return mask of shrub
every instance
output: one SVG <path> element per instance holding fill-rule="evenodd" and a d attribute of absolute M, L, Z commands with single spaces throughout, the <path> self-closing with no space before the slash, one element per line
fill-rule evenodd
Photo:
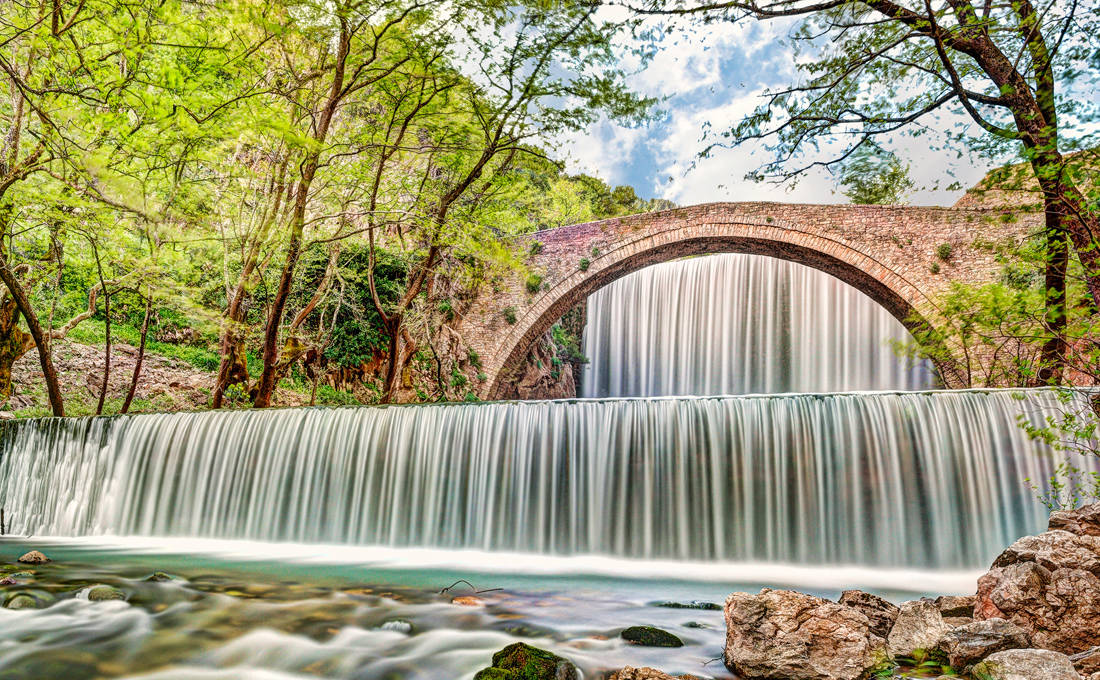
<path fill-rule="evenodd" d="M 471 347 L 467 351 L 467 358 L 470 364 L 479 370 L 482 366 L 478 352 Z"/>
<path fill-rule="evenodd" d="M 527 278 L 525 282 L 526 288 L 529 293 L 537 293 L 541 287 L 543 280 L 542 274 L 532 273 Z"/>
<path fill-rule="evenodd" d="M 580 271 L 587 271 L 590 265 L 590 260 L 586 257 L 582 257 L 579 263 L 579 267 Z"/>
<path fill-rule="evenodd" d="M 529 249 L 529 255 L 533 256 L 537 255 L 543 251 L 544 245 L 542 242 L 536 240 L 531 243 Z"/>
<path fill-rule="evenodd" d="M 947 261 L 951 258 L 952 254 L 952 248 L 951 244 L 947 243 L 942 243 L 937 247 L 936 252 L 937 257 L 941 260 Z"/>
<path fill-rule="evenodd" d="M 929 268 L 931 273 L 936 274 L 940 273 L 941 269 L 938 262 L 933 262 Z"/>
<path fill-rule="evenodd" d="M 445 299 L 439 303 L 438 309 L 447 321 L 453 321 L 455 317 L 455 313 L 453 305 L 450 300 Z"/>
<path fill-rule="evenodd" d="M 516 310 L 514 306 L 510 306 L 501 311 L 507 323 L 514 325 L 517 321 Z"/>

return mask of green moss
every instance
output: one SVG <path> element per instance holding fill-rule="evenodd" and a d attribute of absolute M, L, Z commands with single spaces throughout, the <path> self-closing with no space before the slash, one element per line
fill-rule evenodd
<path fill-rule="evenodd" d="M 650 626 L 634 626 L 623 630 L 620 634 L 621 638 L 631 643 L 643 646 L 660 647 L 682 647 L 684 643 L 680 638 L 664 630 Z"/>
<path fill-rule="evenodd" d="M 474 676 L 474 680 L 555 680 L 562 677 L 576 677 L 577 670 L 573 663 L 550 652 L 522 643 L 516 643 L 506 647 L 495 654 L 492 659 L 492 666 L 481 670 Z"/>

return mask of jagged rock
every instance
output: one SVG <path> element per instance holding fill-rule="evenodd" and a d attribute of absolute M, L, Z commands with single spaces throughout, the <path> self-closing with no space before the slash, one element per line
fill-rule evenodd
<path fill-rule="evenodd" d="M 900 606 L 897 618 L 887 638 L 887 645 L 890 656 L 911 657 L 916 650 L 933 650 L 950 628 L 944 621 L 936 604 L 932 600 L 923 599 L 905 602 Z"/>
<path fill-rule="evenodd" d="M 688 675 L 672 676 L 653 668 L 648 667 L 634 668 L 629 666 L 616 671 L 609 676 L 607 680 L 697 680 L 697 676 Z"/>
<path fill-rule="evenodd" d="M 994 653 L 1011 649 L 1022 649 L 1029 648 L 1031 644 L 1026 632 L 1014 624 L 1003 619 L 990 619 L 972 623 L 950 630 L 943 635 L 937 647 L 947 658 L 950 665 L 954 668 L 960 670 L 972 665 Z"/>
<path fill-rule="evenodd" d="M 1051 514 L 1048 524 L 1048 530 L 1063 530 L 1081 536 L 1100 536 L 1100 502 L 1076 510 L 1064 511 L 1057 511 Z"/>
<path fill-rule="evenodd" d="M 683 643 L 681 639 L 673 634 L 658 628 L 650 626 L 634 626 L 625 629 L 620 633 L 620 637 L 630 643 L 642 646 L 661 647 L 682 647 Z"/>
<path fill-rule="evenodd" d="M 854 608 L 866 615 L 870 622 L 872 632 L 876 635 L 885 639 L 888 635 L 898 615 L 899 609 L 896 605 L 878 596 L 858 590 L 848 590 L 843 592 L 838 601 L 840 604 Z"/>
<path fill-rule="evenodd" d="M 992 655 L 974 667 L 972 675 L 990 680 L 1080 680 L 1080 676 L 1067 656 L 1050 650 L 1034 649 L 1019 649 L 999 652 Z"/>
<path fill-rule="evenodd" d="M 576 666 L 571 662 L 550 652 L 522 643 L 513 643 L 492 656 L 492 666 L 481 670 L 474 676 L 474 680 L 576 680 L 578 673 Z"/>
<path fill-rule="evenodd" d="M 869 617 L 855 608 L 797 592 L 764 588 L 759 594 L 737 593 L 730 595 L 725 604 L 727 636 L 724 658 L 727 667 L 744 678 L 783 678 L 787 680 L 858 680 L 869 670 L 883 665 L 887 660 L 884 640 L 872 632 Z"/>
<path fill-rule="evenodd" d="M 31 550 L 17 559 L 19 563 L 30 564 L 44 564 L 50 562 L 50 559 L 40 552 L 35 550 Z"/>
<path fill-rule="evenodd" d="M 1073 655 L 1070 658 L 1076 669 L 1083 675 L 1088 675 L 1096 673 L 1100 673 L 1100 646 L 1098 646 Z"/>
<path fill-rule="evenodd" d="M 1004 618 L 1025 629 L 1036 647 L 1072 654 L 1100 645 L 1100 627 L 1095 624 L 1100 618 L 1100 536 L 1074 534 L 1063 530 L 1056 530 L 1018 540 L 995 560 L 990 571 L 979 579 L 975 619 Z"/>
<path fill-rule="evenodd" d="M 955 628 L 975 622 L 972 617 L 944 617 L 944 621 L 946 625 L 951 628 Z"/>
<path fill-rule="evenodd" d="M 936 598 L 935 603 L 941 614 L 945 619 L 950 618 L 972 618 L 975 604 L 977 600 L 976 596 L 943 596 Z"/>

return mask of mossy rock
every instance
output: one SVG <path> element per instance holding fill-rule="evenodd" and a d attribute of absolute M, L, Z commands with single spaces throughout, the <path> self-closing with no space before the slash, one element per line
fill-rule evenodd
<path fill-rule="evenodd" d="M 126 600 L 125 594 L 117 588 L 107 585 L 98 585 L 90 588 L 87 593 L 88 600 L 94 602 L 116 600 Z"/>
<path fill-rule="evenodd" d="M 147 582 L 168 582 L 174 579 L 169 575 L 164 572 L 156 571 L 144 580 Z"/>
<path fill-rule="evenodd" d="M 571 662 L 550 652 L 522 643 L 514 643 L 494 654 L 491 667 L 481 670 L 474 676 L 474 680 L 574 680 L 579 675 L 576 666 Z"/>
<path fill-rule="evenodd" d="M 685 644 L 680 638 L 664 630 L 650 626 L 634 626 L 623 630 L 620 634 L 621 638 L 636 645 L 655 647 L 681 647 Z"/>
<path fill-rule="evenodd" d="M 35 609 L 39 608 L 39 604 L 37 600 L 29 594 L 21 593 L 13 596 L 4 604 L 5 608 L 16 610 L 27 609 Z"/>

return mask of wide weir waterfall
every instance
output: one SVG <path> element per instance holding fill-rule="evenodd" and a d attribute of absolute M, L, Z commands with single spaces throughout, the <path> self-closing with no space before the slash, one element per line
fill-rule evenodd
<path fill-rule="evenodd" d="M 0 504 L 9 510 L 9 532 L 42 536 L 120 536 L 195 537 L 522 552 L 545 555 L 587 555 L 714 562 L 759 562 L 943 569 L 982 567 L 1008 543 L 1043 526 L 1045 513 L 1026 480 L 1045 481 L 1061 458 L 1028 438 L 1016 421 L 1021 416 L 1036 422 L 1058 402 L 1053 392 L 1030 390 L 597 400 L 158 414 L 103 418 L 35 420 L 0 424 Z"/>
<path fill-rule="evenodd" d="M 724 254 L 663 263 L 635 272 L 604 287 L 588 298 L 583 352 L 589 361 L 580 384 L 584 397 L 703 395 L 870 390 L 917 390 L 932 387 L 936 379 L 928 363 L 899 358 L 896 345 L 909 345 L 914 340 L 900 322 L 862 292 L 828 274 L 797 263 L 756 255 Z"/>

